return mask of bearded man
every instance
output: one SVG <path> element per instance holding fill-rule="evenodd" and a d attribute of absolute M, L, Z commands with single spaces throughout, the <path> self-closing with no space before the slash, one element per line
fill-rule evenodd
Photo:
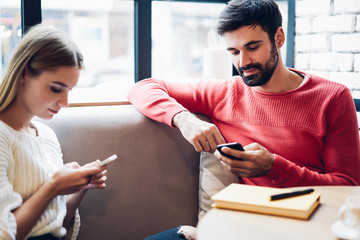
<path fill-rule="evenodd" d="M 148 117 L 173 127 L 178 127 L 185 139 L 193 145 L 196 151 L 213 153 L 229 172 L 235 174 L 239 183 L 279 188 L 286 187 L 326 185 L 360 185 L 360 148 L 358 124 L 354 103 L 349 89 L 342 85 L 314 75 L 285 67 L 280 52 L 285 40 L 281 14 L 276 3 L 271 0 L 231 0 L 220 15 L 217 28 L 218 33 L 224 37 L 227 48 L 232 57 L 232 63 L 240 74 L 226 80 L 204 80 L 190 83 L 145 79 L 136 84 L 128 94 L 128 99 L 138 110 Z M 160 233 L 148 238 L 152 240 L 173 239 L 195 239 L 196 231 L 194 227 L 184 226 Z M 244 151 L 223 147 L 222 151 L 230 157 L 220 154 L 216 149 L 217 145 L 229 142 L 240 142 L 244 147 Z M 199 113 L 209 117 L 212 123 L 203 120 L 193 113 Z"/>
<path fill-rule="evenodd" d="M 150 118 L 180 129 L 181 133 L 194 147 L 197 151 L 213 152 L 229 171 L 237 175 L 240 182 L 244 184 L 273 187 L 286 187 L 324 185 L 360 185 L 360 153 L 359 132 L 355 108 L 350 90 L 343 85 L 314 75 L 285 67 L 280 52 L 285 40 L 281 14 L 276 3 L 271 0 L 231 0 L 220 15 L 217 28 L 218 33 L 224 37 L 227 49 L 232 57 L 232 63 L 240 74 L 226 80 L 205 80 L 188 83 L 148 79 L 138 82 L 129 93 L 128 98 L 137 109 Z M 244 147 L 244 152 L 224 147 L 223 152 L 241 159 L 241 161 L 221 155 L 216 149 L 217 145 L 228 142 L 240 142 Z M 200 113 L 209 117 L 212 123 L 201 120 L 193 113 Z"/>

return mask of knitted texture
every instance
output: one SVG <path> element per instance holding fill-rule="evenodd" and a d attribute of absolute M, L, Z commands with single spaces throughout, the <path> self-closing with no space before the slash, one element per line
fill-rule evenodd
<path fill-rule="evenodd" d="M 128 98 L 134 105 L 138 109 L 148 117 L 172 126 L 172 119 L 178 112 L 186 110 L 207 115 L 219 129 L 227 142 L 239 141 L 243 146 L 256 142 L 267 148 L 276 157 L 273 166 L 268 175 L 255 178 L 242 178 L 244 184 L 275 187 L 286 187 L 312 185 L 358 185 L 360 181 L 360 147 L 358 127 L 355 108 L 349 89 L 342 85 L 313 75 L 298 72 L 307 76 L 308 81 L 301 86 L 291 91 L 282 93 L 267 93 L 245 85 L 240 77 L 234 77 L 226 81 L 201 81 L 188 83 L 176 82 L 167 82 L 156 79 L 149 79 L 141 81 L 128 93 Z"/>
<path fill-rule="evenodd" d="M 16 131 L 0 120 L 0 239 L 15 239 L 16 233 L 16 223 L 15 218 L 11 211 L 17 208 L 39 189 L 42 184 L 50 179 L 53 174 L 63 166 L 62 155 L 58 141 L 53 131 L 45 125 L 38 122 L 32 122 L 37 130 L 39 136 L 36 137 L 26 133 Z M 66 196 L 59 196 L 51 201 L 43 214 L 32 229 L 28 236 L 36 236 L 50 233 L 59 237 L 66 235 L 66 231 L 62 226 L 64 217 L 66 213 Z M 76 235 L 79 227 L 75 227 Z"/>

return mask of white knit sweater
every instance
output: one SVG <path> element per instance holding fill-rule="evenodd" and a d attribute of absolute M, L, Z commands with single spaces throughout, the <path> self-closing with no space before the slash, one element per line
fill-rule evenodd
<path fill-rule="evenodd" d="M 51 178 L 51 177 L 63 164 L 61 149 L 55 134 L 50 128 L 43 124 L 38 122 L 33 122 L 38 134 L 37 138 L 29 134 L 17 131 L 0 120 L 0 239 L 4 240 L 11 239 L 15 239 L 16 233 L 16 223 L 15 218 L 11 211 L 17 208 L 39 189 L 42 184 Z M 41 235 L 50 233 L 56 236 L 61 237 L 66 234 L 66 230 L 62 226 L 63 220 L 66 214 L 66 196 L 59 196 L 52 200 L 27 237 Z M 75 221 L 74 231 L 72 233 L 71 239 L 76 239 L 80 223 L 78 217 Z"/>

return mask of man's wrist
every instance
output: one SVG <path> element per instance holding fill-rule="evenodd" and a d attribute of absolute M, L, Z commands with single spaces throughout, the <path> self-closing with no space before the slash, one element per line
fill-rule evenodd
<path fill-rule="evenodd" d="M 188 111 L 182 111 L 180 112 L 175 115 L 174 116 L 172 121 L 172 125 L 176 127 L 180 127 L 179 126 L 184 120 L 188 115 L 188 114 L 192 114 Z"/>

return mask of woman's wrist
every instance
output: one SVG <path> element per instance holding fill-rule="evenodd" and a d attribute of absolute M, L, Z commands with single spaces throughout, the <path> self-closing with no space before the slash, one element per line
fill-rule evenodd
<path fill-rule="evenodd" d="M 57 183 L 56 179 L 50 178 L 50 180 L 46 182 L 42 185 L 41 189 L 38 190 L 42 190 L 46 196 L 47 194 L 47 196 L 52 199 L 58 196 Z"/>

